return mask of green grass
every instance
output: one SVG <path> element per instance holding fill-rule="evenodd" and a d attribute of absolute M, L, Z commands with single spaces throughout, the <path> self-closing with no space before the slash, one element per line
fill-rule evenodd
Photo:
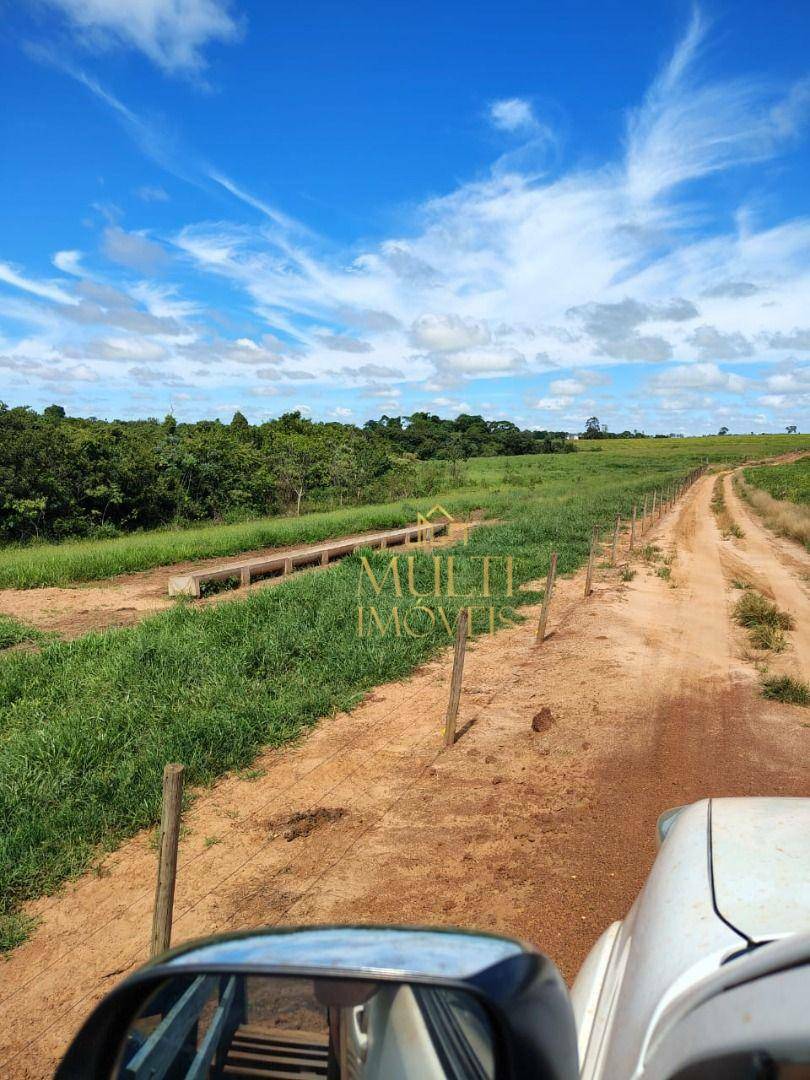
<path fill-rule="evenodd" d="M 803 706 L 810 706 L 810 686 L 806 683 L 788 676 L 778 676 L 764 679 L 762 683 L 763 694 L 766 698 L 788 704 Z"/>
<path fill-rule="evenodd" d="M 755 649 L 780 653 L 788 647 L 785 631 L 793 628 L 793 620 L 789 614 L 780 610 L 777 606 L 758 593 L 750 589 L 745 591 L 734 607 L 733 613 L 738 624 L 748 629 L 750 643 Z"/>
<path fill-rule="evenodd" d="M 359 596 L 361 555 L 349 557 L 325 573 L 294 575 L 288 582 L 227 604 L 199 608 L 185 603 L 129 628 L 96 633 L 70 642 L 46 643 L 38 653 L 9 652 L 0 661 L 0 918 L 17 929 L 21 901 L 51 891 L 89 866 L 99 853 L 158 819 L 163 765 L 172 759 L 185 763 L 189 786 L 209 783 L 226 771 L 249 769 L 261 747 L 281 746 L 330 713 L 356 705 L 374 686 L 406 675 L 451 641 L 438 616 L 439 603 L 451 625 L 465 593 L 481 591 L 481 555 L 513 557 L 515 585 L 545 577 L 553 549 L 559 553 L 559 573 L 572 572 L 586 561 L 592 525 L 598 524 L 607 537 L 617 514 L 624 516 L 652 490 L 679 479 L 703 458 L 702 441 L 670 440 L 641 444 L 605 444 L 604 452 L 513 459 L 520 478 L 502 484 L 503 460 L 472 461 L 465 486 L 439 500 L 457 517 L 480 508 L 502 523 L 472 530 L 468 547 L 457 547 L 456 597 L 432 600 L 433 624 L 424 615 L 425 600 L 367 591 Z M 120 567 L 122 544 L 175 543 L 217 544 L 233 553 L 235 543 L 257 546 L 257 535 L 233 530 L 256 528 L 256 524 L 130 538 L 107 545 L 84 545 L 83 572 L 101 576 L 105 564 Z M 409 516 L 413 507 L 399 506 L 258 524 L 269 529 L 312 530 L 294 539 L 318 539 L 335 532 L 394 524 L 397 513 Z M 357 636 L 358 602 L 375 605 L 384 623 L 395 607 L 414 618 L 423 636 Z M 80 545 L 51 550 L 56 563 L 28 564 L 28 580 L 57 573 L 63 581 L 79 568 L 57 560 Z M 504 574 L 493 572 L 493 605 L 516 607 L 535 598 L 530 592 L 504 597 Z M 415 553 L 416 588 L 428 593 L 433 580 L 433 557 Z M 380 578 L 391 554 L 372 553 L 369 562 Z M 4 568 L 11 577 L 21 571 L 12 559 L 43 552 L 11 552 Z M 479 613 L 473 616 L 473 630 L 485 628 Z"/>
<path fill-rule="evenodd" d="M 781 611 L 777 606 L 758 593 L 748 589 L 734 607 L 734 617 L 741 626 L 752 629 L 762 625 L 785 630 L 792 629 L 793 621 L 789 614 Z"/>
<path fill-rule="evenodd" d="M 35 927 L 35 920 L 18 911 L 13 911 L 8 913 L 0 913 L 0 957 L 25 941 Z"/>
<path fill-rule="evenodd" d="M 11 616 L 0 613 L 0 651 L 12 646 L 25 643 L 40 643 L 47 640 L 50 636 L 34 628 Z"/>
<path fill-rule="evenodd" d="M 746 481 L 756 487 L 766 491 L 775 499 L 810 506 L 810 455 L 790 463 L 744 469 L 744 476 Z"/>
<path fill-rule="evenodd" d="M 770 651 L 778 653 L 785 651 L 787 647 L 787 640 L 783 627 L 762 623 L 753 627 L 750 631 L 749 638 L 754 648 L 764 651 Z"/>
<path fill-rule="evenodd" d="M 123 573 L 144 570 L 183 561 L 233 555 L 254 549 L 316 542 L 336 536 L 398 526 L 414 519 L 416 503 L 401 502 L 309 514 L 301 517 L 268 518 L 228 525 L 218 524 L 181 529 L 148 531 L 108 540 L 6 547 L 0 550 L 0 588 L 25 588 L 66 585 L 72 583 L 102 579 Z"/>

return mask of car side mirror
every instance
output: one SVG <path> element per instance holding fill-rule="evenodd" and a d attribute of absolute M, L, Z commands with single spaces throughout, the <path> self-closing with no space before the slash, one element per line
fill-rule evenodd
<path fill-rule="evenodd" d="M 578 1075 L 575 1023 L 566 988 L 556 968 L 541 954 L 509 939 L 467 932 L 361 927 L 327 927 L 228 935 L 178 949 L 137 972 L 103 1000 L 79 1031 L 56 1073 L 57 1080 L 145 1080 L 220 1077 L 323 1077 L 329 1080 L 463 1080 L 501 1080 L 529 1076 L 574 1080 Z"/>

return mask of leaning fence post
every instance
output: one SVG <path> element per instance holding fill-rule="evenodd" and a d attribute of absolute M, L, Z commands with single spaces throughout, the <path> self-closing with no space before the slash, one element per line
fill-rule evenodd
<path fill-rule="evenodd" d="M 168 949 L 171 941 L 172 919 L 176 877 L 184 769 L 182 764 L 167 764 L 164 769 L 162 807 L 159 840 L 159 856 L 151 941 L 151 956 L 155 957 Z"/>
<path fill-rule="evenodd" d="M 657 489 L 653 491 L 652 501 L 652 505 L 650 517 L 650 523 L 654 522 L 655 518 L 656 505 Z"/>
<path fill-rule="evenodd" d="M 449 702 L 446 716 L 444 742 L 445 747 L 451 747 L 455 740 L 455 730 L 461 690 L 467 637 L 469 612 L 467 608 L 463 608 L 459 614 L 457 625 Z"/>
<path fill-rule="evenodd" d="M 648 494 L 645 493 L 644 499 L 643 508 L 640 531 L 643 534 L 646 528 L 646 523 L 648 504 Z"/>
<path fill-rule="evenodd" d="M 632 511 L 630 529 L 630 535 L 629 550 L 633 551 L 635 546 L 636 534 L 637 510 L 636 504 L 633 504 Z"/>
<path fill-rule="evenodd" d="M 547 578 L 544 596 L 538 625 L 536 635 L 536 643 L 541 643 L 544 641 L 549 608 L 552 594 L 555 582 L 558 555 L 555 551 L 551 556 L 551 560 Z"/>
<path fill-rule="evenodd" d="M 621 523 L 621 516 L 617 514 L 613 535 L 611 555 L 611 565 L 615 567 L 617 558 L 618 545 Z"/>
<path fill-rule="evenodd" d="M 595 554 L 598 536 L 598 526 L 594 525 L 592 531 L 591 542 L 586 576 L 585 591 L 585 598 L 589 597 L 592 591 L 592 583 Z"/>

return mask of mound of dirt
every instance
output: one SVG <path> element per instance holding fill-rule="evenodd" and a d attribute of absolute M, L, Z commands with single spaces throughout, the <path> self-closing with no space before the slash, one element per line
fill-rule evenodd
<path fill-rule="evenodd" d="M 346 810 L 340 807 L 334 808 L 319 807 L 313 810 L 296 812 L 268 823 L 269 829 L 272 835 L 280 835 L 289 842 L 309 835 L 315 830 L 339 820 L 345 816 Z"/>

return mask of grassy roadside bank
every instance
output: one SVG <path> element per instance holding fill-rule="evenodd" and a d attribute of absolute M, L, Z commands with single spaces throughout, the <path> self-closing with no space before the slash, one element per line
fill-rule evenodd
<path fill-rule="evenodd" d="M 741 478 L 737 477 L 737 490 L 761 517 L 766 525 L 779 535 L 792 539 L 803 545 L 810 551 L 810 455 L 794 462 L 744 469 Z"/>
<path fill-rule="evenodd" d="M 281 746 L 328 713 L 351 707 L 375 685 L 404 676 L 450 641 L 440 619 L 416 619 L 417 635 L 358 636 L 358 602 L 375 605 L 384 624 L 396 605 L 402 614 L 429 601 L 384 591 L 357 597 L 362 565 L 356 555 L 323 574 L 294 576 L 288 583 L 240 601 L 203 609 L 180 605 L 131 628 L 92 634 L 72 642 L 50 644 L 37 654 L 14 653 L 0 660 L 0 913 L 5 916 L 7 944 L 14 944 L 24 931 L 17 914 L 23 900 L 48 892 L 89 866 L 98 853 L 157 820 L 162 767 L 168 759 L 185 762 L 190 785 L 207 784 L 225 771 L 247 765 L 262 746 Z M 552 548 L 558 550 L 560 573 L 572 572 L 585 561 L 592 523 L 608 527 L 616 512 L 626 513 L 645 492 L 681 477 L 693 463 L 663 459 L 622 463 L 620 468 L 593 467 L 572 484 L 569 472 L 546 478 L 538 490 L 491 492 L 485 498 L 487 511 L 504 523 L 472 532 L 468 547 L 457 549 L 456 597 L 433 598 L 452 623 L 465 595 L 481 593 L 481 555 L 513 556 L 515 587 L 545 573 Z M 529 594 L 507 596 L 504 574 L 493 569 L 491 605 L 514 608 L 534 598 Z M 432 590 L 434 567 L 431 555 L 415 555 L 415 586 L 421 593 Z M 481 501 L 481 492 L 453 498 L 454 512 Z M 368 557 L 381 580 L 389 557 L 378 553 Z"/>
<path fill-rule="evenodd" d="M 121 574 L 189 560 L 228 556 L 259 548 L 311 543 L 337 536 L 399 526 L 413 519 L 417 503 L 401 502 L 314 513 L 298 517 L 266 518 L 235 524 L 216 524 L 172 530 L 155 530 L 99 541 L 77 541 L 0 549 L 0 588 L 30 588 L 99 580 Z"/>

